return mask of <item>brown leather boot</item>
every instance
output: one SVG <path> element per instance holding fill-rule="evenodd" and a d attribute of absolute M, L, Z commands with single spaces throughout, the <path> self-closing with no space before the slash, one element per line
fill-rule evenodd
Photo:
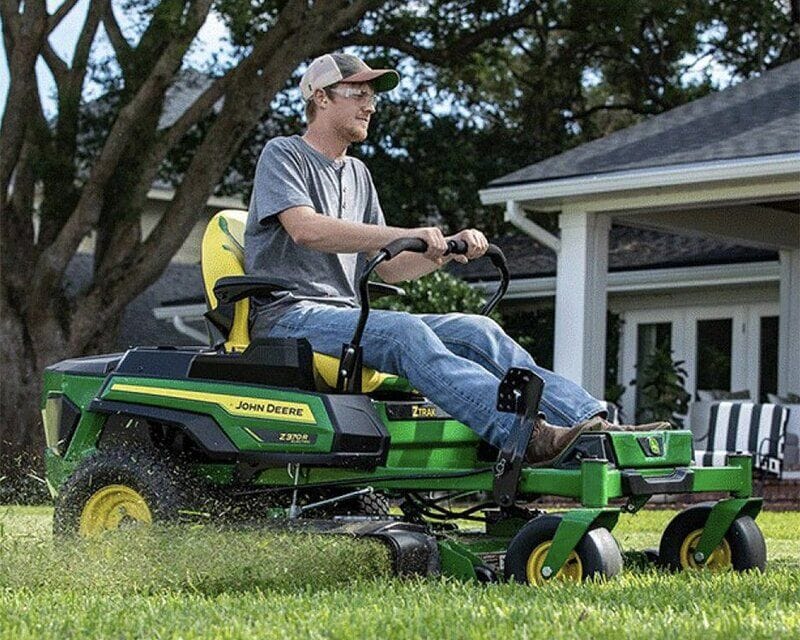
<path fill-rule="evenodd" d="M 670 430 L 673 428 L 669 422 L 661 421 L 636 425 L 624 425 L 614 424 L 599 416 L 595 416 L 584 422 L 589 425 L 588 431 L 604 431 L 627 432 L 640 432 Z"/>
<path fill-rule="evenodd" d="M 549 465 L 582 433 L 591 429 L 590 420 L 569 428 L 550 425 L 542 418 L 537 418 L 526 450 L 525 461 L 528 466 L 540 467 Z"/>

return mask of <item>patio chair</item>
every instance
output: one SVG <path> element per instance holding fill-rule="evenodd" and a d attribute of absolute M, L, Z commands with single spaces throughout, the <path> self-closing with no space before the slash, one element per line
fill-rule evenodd
<path fill-rule="evenodd" d="M 727 456 L 732 453 L 740 452 L 753 454 L 753 467 L 765 474 L 773 474 L 781 477 L 783 472 L 784 450 L 789 411 L 786 407 L 774 404 L 760 404 L 736 402 L 720 402 L 711 406 L 709 415 L 708 428 L 705 437 L 695 438 L 695 464 L 702 466 L 725 466 Z"/>

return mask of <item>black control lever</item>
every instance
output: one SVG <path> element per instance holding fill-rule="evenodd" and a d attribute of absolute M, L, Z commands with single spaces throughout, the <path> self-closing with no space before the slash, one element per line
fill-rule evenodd
<path fill-rule="evenodd" d="M 508 507 L 514 504 L 518 487 L 519 479 L 526 451 L 538 414 L 538 410 L 545 381 L 528 369 L 511 367 L 508 371 L 498 387 L 497 411 L 513 413 L 517 415 L 512 430 L 502 448 L 494 470 L 493 495 L 495 502 L 502 507 Z"/>

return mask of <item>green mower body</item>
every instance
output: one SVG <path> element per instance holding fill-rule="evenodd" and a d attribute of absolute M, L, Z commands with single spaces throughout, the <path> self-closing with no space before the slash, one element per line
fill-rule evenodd
<path fill-rule="evenodd" d="M 195 471 L 217 485 L 289 483 L 284 469 L 289 462 L 307 466 L 306 482 L 310 484 L 337 481 L 349 484 L 368 483 L 376 488 L 421 491 L 492 491 L 497 451 L 481 442 L 471 430 L 422 397 L 410 392 L 377 392 L 373 396 L 330 393 L 257 384 L 244 372 L 242 382 L 213 379 L 213 370 L 193 376 L 197 360 L 220 357 L 204 349 L 171 348 L 135 348 L 125 353 L 63 361 L 47 369 L 42 407 L 47 441 L 48 480 L 53 494 L 84 458 L 117 441 L 164 447 L 192 460 Z M 585 507 L 605 507 L 616 498 L 639 499 L 652 494 L 726 491 L 739 498 L 751 496 L 752 478 L 749 456 L 731 456 L 726 467 L 692 468 L 692 437 L 689 431 L 605 432 L 584 434 L 551 468 L 522 468 L 518 491 L 520 499 L 548 495 L 578 499 Z"/>

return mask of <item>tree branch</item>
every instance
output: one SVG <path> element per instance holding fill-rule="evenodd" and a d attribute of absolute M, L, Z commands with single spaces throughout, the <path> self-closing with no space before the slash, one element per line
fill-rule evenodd
<path fill-rule="evenodd" d="M 72 10 L 79 0 L 65 0 L 54 13 L 49 16 L 47 30 L 48 34 L 52 32 L 69 12 Z"/>
<path fill-rule="evenodd" d="M 573 115 L 575 119 L 582 119 L 601 111 L 626 110 L 639 115 L 652 115 L 653 111 L 651 110 L 643 109 L 638 105 L 632 103 L 630 104 L 602 104 L 591 107 L 579 112 L 575 112 Z"/>
<path fill-rule="evenodd" d="M 524 85 L 533 90 L 537 89 L 537 83 L 527 79 L 525 76 L 512 68 L 508 68 L 511 74 L 520 84 Z"/>
<path fill-rule="evenodd" d="M 79 74 L 81 86 L 84 78 L 92 43 L 96 35 L 99 23 L 106 10 L 106 4 L 101 0 L 91 0 L 88 10 L 86 19 L 76 44 L 71 67 L 73 74 Z"/>
<path fill-rule="evenodd" d="M 222 76 L 216 79 L 174 123 L 160 135 L 157 143 L 151 153 L 155 164 L 159 164 L 174 145 L 178 143 L 185 133 L 207 115 L 218 101 L 222 98 L 235 77 L 237 69 L 232 69 Z"/>
<path fill-rule="evenodd" d="M 530 19 L 539 9 L 538 3 L 531 3 L 516 13 L 496 19 L 474 30 L 461 35 L 454 41 L 440 47 L 425 48 L 408 41 L 401 35 L 394 33 L 382 33 L 366 34 L 357 31 L 341 37 L 337 40 L 341 46 L 389 47 L 409 55 L 422 62 L 440 65 L 444 62 L 453 62 L 467 55 L 484 42 L 505 35 L 530 24 Z"/>
<path fill-rule="evenodd" d="M 22 18 L 19 14 L 19 1 L 9 0 L 0 0 L 0 16 L 2 16 L 4 43 L 8 57 L 13 47 L 13 42 L 18 36 L 20 25 Z"/>
<path fill-rule="evenodd" d="M 213 0 L 194 0 L 186 15 L 184 28 L 172 39 L 158 58 L 149 75 L 127 105 L 121 109 L 110 131 L 102 149 L 83 188 L 77 205 L 49 249 L 40 255 L 33 277 L 34 289 L 31 296 L 32 300 L 43 299 L 54 285 L 83 237 L 97 221 L 102 207 L 104 187 L 117 169 L 117 164 L 136 128 L 139 113 L 148 111 L 152 104 L 163 96 L 189 45 L 202 25 L 210 9 Z"/>
<path fill-rule="evenodd" d="M 0 139 L 4 142 L 0 146 L 0 192 L 3 202 L 8 191 L 11 176 L 18 159 L 29 123 L 27 116 L 34 108 L 32 104 L 36 96 L 35 64 L 46 35 L 47 14 L 44 0 L 29 0 L 25 2 L 23 14 L 19 14 L 10 1 L 4 1 L 0 7 L 0 13 L 3 19 L 4 42 L 11 42 L 12 46 L 7 49 L 7 60 L 9 71 L 9 85 L 5 108 L 0 126 Z"/>
<path fill-rule="evenodd" d="M 33 86 L 32 111 L 27 117 L 29 122 L 20 154 L 15 166 L 13 189 L 3 204 L 3 221 L 0 227 L 2 250 L 0 254 L 2 265 L 3 280 L 15 297 L 21 292 L 26 292 L 29 285 L 29 275 L 38 254 L 38 248 L 34 243 L 34 231 L 33 218 L 36 181 L 34 166 L 37 157 L 41 157 L 49 140 L 49 131 L 37 87 Z"/>
<path fill-rule="evenodd" d="M 52 144 L 48 152 L 48 169 L 42 177 L 43 187 L 43 197 L 40 207 L 41 223 L 39 240 L 43 247 L 52 241 L 68 218 L 78 198 L 74 180 L 75 156 L 78 144 L 78 124 L 83 84 L 86 74 L 91 45 L 97 32 L 101 15 L 105 8 L 104 2 L 91 0 L 83 25 L 80 30 L 72 57 L 72 65 L 69 69 L 62 60 L 50 51 L 48 63 L 56 80 L 58 91 L 58 112 Z M 49 49 L 47 42 L 44 51 Z"/>
<path fill-rule="evenodd" d="M 57 86 L 60 89 L 68 78 L 69 70 L 67 63 L 53 50 L 49 43 L 45 40 L 42 48 L 41 55 L 54 78 Z"/>
<path fill-rule="evenodd" d="M 169 152 L 192 127 L 205 117 L 222 97 L 226 89 L 231 83 L 235 76 L 237 69 L 233 69 L 223 76 L 215 80 L 178 119 L 173 125 L 159 135 L 156 141 L 146 153 L 146 157 L 141 164 L 143 168 L 132 194 L 133 208 L 137 208 L 137 198 L 143 202 L 155 178 L 162 163 Z M 106 254 L 110 256 L 114 256 L 118 259 L 122 249 L 115 244 Z M 98 269 L 103 272 L 111 267 L 105 259 Z"/>
<path fill-rule="evenodd" d="M 111 0 L 106 0 L 106 8 L 102 20 L 106 33 L 117 57 L 117 61 L 123 69 L 123 74 L 125 75 L 133 49 L 124 36 L 114 15 Z"/>

